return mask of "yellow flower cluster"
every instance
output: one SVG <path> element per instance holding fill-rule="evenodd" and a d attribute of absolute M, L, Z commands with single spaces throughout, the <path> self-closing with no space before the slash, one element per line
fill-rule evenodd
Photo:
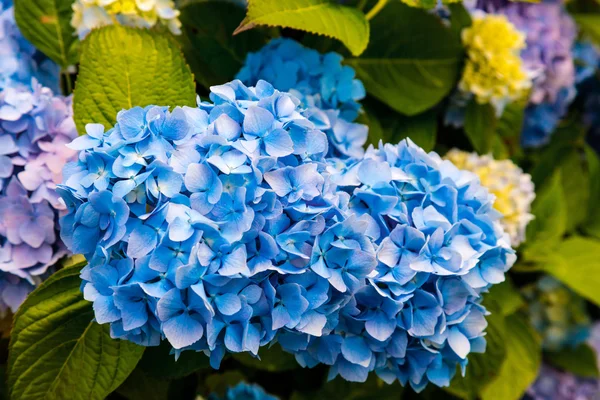
<path fill-rule="evenodd" d="M 520 53 L 526 46 L 525 35 L 519 32 L 511 22 L 503 15 L 474 15 L 472 26 L 463 30 L 462 35 L 462 40 L 467 52 L 467 60 L 459 86 L 462 91 L 473 93 L 477 102 L 481 104 L 491 103 L 495 108 L 497 113 L 501 114 L 506 104 L 521 98 L 527 93 L 531 86 L 531 77 L 524 68 Z"/>
<path fill-rule="evenodd" d="M 143 28 L 151 28 L 158 24 L 165 26 L 176 35 L 180 33 L 181 23 L 178 18 L 180 13 L 175 7 L 175 3 L 171 0 L 76 0 L 72 7 L 74 11 L 71 24 L 76 30 L 79 37 L 83 38 L 93 29 L 98 27 L 115 23 L 128 26 Z"/>
<path fill-rule="evenodd" d="M 526 225 L 534 218 L 530 213 L 531 205 L 535 197 L 534 185 L 529 174 L 524 173 L 519 167 L 509 160 L 494 160 L 490 155 L 480 156 L 475 153 L 470 153 L 455 149 L 451 149 L 444 158 L 452 162 L 457 168 L 473 172 L 479 177 L 481 184 L 489 190 L 495 197 L 494 208 L 503 215 L 501 222 L 511 241 L 512 246 L 516 247 L 525 240 Z"/>

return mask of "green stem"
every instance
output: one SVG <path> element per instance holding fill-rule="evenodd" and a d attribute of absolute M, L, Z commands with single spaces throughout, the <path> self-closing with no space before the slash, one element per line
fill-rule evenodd
<path fill-rule="evenodd" d="M 376 16 L 384 7 L 387 3 L 388 0 L 379 0 L 376 4 L 366 15 L 367 20 L 370 20 Z"/>
<path fill-rule="evenodd" d="M 73 91 L 73 89 L 70 74 L 66 71 L 64 70 L 60 72 L 63 75 L 65 83 L 66 91 L 65 95 L 67 96 L 71 94 Z"/>
<path fill-rule="evenodd" d="M 367 0 L 360 0 L 358 4 L 357 3 L 357 8 L 361 11 L 363 11 L 364 7 L 366 6 Z"/>

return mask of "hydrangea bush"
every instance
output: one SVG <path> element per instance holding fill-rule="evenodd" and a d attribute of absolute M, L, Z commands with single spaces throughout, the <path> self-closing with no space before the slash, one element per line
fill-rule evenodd
<path fill-rule="evenodd" d="M 135 400 L 139 396 L 225 399 L 390 398 L 421 396 L 435 398 L 529 399 L 584 398 L 598 395 L 598 371 L 591 328 L 600 313 L 597 273 L 600 250 L 598 103 L 600 98 L 598 36 L 600 4 L 583 0 L 523 3 L 501 0 L 437 1 L 261 1 L 79 0 L 63 3 L 4 0 L 0 7 L 0 334 L 0 368 L 0 397 L 28 400 L 80 397 Z M 66 98 L 58 95 L 58 69 L 36 47 L 61 65 Z"/>

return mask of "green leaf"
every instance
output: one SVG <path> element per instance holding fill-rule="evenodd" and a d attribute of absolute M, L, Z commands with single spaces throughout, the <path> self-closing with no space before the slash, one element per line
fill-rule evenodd
<path fill-rule="evenodd" d="M 141 369 L 136 368 L 116 391 L 119 394 L 129 400 L 169 400 L 169 381 L 167 380 L 154 377 L 150 377 L 144 373 Z"/>
<path fill-rule="evenodd" d="M 87 122 L 101 123 L 108 128 L 114 125 L 117 113 L 123 109 L 129 109 L 135 106 L 159 105 L 178 106 L 195 106 L 196 93 L 193 77 L 175 41 L 168 36 L 149 31 L 113 25 L 92 31 L 83 42 L 79 73 L 74 94 L 74 116 L 78 131 L 81 135 Z"/>
<path fill-rule="evenodd" d="M 527 103 L 525 100 L 508 103 L 498 121 L 496 128 L 496 140 L 492 145 L 492 149 L 495 159 L 507 158 L 522 151 L 520 140 L 520 135 L 524 124 L 525 110 Z M 506 150 L 506 154 L 497 153 L 497 147 L 498 142 L 502 143 L 505 150 Z"/>
<path fill-rule="evenodd" d="M 600 241 L 594 239 L 574 236 L 562 242 L 561 242 L 554 253 L 549 254 L 541 265 L 545 270 L 559 280 L 564 283 L 576 292 L 594 303 L 600 306 L 600 273 L 600 259 L 597 254 L 600 254 Z"/>
<path fill-rule="evenodd" d="M 253 28 L 257 25 L 263 25 L 297 29 L 338 39 L 348 48 L 353 55 L 358 56 L 365 50 L 369 42 L 369 24 L 364 14 L 355 8 L 337 4 L 328 0 L 249 0 L 246 18 L 239 25 L 234 34 Z"/>
<path fill-rule="evenodd" d="M 496 378 L 482 389 L 480 395 L 482 400 L 515 400 L 520 399 L 526 390 L 536 378 L 541 362 L 541 341 L 525 315 L 518 313 L 505 317 L 505 335 L 506 357 L 499 369 Z"/>
<path fill-rule="evenodd" d="M 558 171 L 547 184 L 538 191 L 537 196 L 532 205 L 532 212 L 534 219 L 528 224 L 526 232 L 526 241 L 524 245 L 524 258 L 534 260 L 540 257 L 544 257 L 550 251 L 557 246 L 565 233 L 567 228 L 567 205 L 563 191 L 560 171 Z"/>
<path fill-rule="evenodd" d="M 474 149 L 480 154 L 487 154 L 491 151 L 496 131 L 497 119 L 494 108 L 489 104 L 479 104 L 473 98 L 467 106 L 465 117 L 464 128 L 466 134 Z"/>
<path fill-rule="evenodd" d="M 496 302 L 494 301 L 495 307 L 487 307 L 491 313 L 487 318 L 488 326 L 486 330 L 486 353 L 471 353 L 464 378 L 458 373 L 452 381 L 450 387 L 445 390 L 463 399 L 475 399 L 482 389 L 496 378 L 505 359 L 507 352 L 505 338 L 506 334 L 505 329 L 505 319 Z"/>
<path fill-rule="evenodd" d="M 494 285 L 490 288 L 489 293 L 485 295 L 485 299 L 494 301 L 499 307 L 500 312 L 505 316 L 511 315 L 524 305 L 525 303 L 521 295 L 508 276 L 507 276 L 506 280 L 499 284 Z"/>
<path fill-rule="evenodd" d="M 597 356 L 595 350 L 587 344 L 582 344 L 573 349 L 569 348 L 565 349 L 559 352 L 548 353 L 547 357 L 551 364 L 559 368 L 572 373 L 581 377 L 592 378 L 598 378 L 599 372 L 597 362 Z"/>
<path fill-rule="evenodd" d="M 531 173 L 533 181 L 538 188 L 543 186 L 563 164 L 573 151 L 578 151 L 587 131 L 576 118 L 572 118 L 561 123 L 552 136 L 551 142 L 538 156 Z"/>
<path fill-rule="evenodd" d="M 392 143 L 396 143 L 405 138 L 409 138 L 418 145 L 428 152 L 433 150 L 436 142 L 437 132 L 437 110 L 430 110 L 415 116 L 409 117 L 399 115 L 397 118 L 397 123 L 394 128 L 394 133 L 391 138 Z"/>
<path fill-rule="evenodd" d="M 379 13 L 371 22 L 371 38 L 369 47 L 361 57 L 349 59 L 345 62 L 356 70 L 358 78 L 362 80 L 369 94 L 385 103 L 397 111 L 407 115 L 419 114 L 435 105 L 447 95 L 454 87 L 459 74 L 459 67 L 463 53 L 461 42 L 437 17 L 424 10 L 410 7 L 399 1 L 389 3 L 383 12 Z"/>
<path fill-rule="evenodd" d="M 448 5 L 450 11 L 450 15 L 451 29 L 460 42 L 463 29 L 464 29 L 472 25 L 472 19 L 471 15 L 462 3 L 457 3 L 455 2 Z"/>
<path fill-rule="evenodd" d="M 123 382 L 135 367 L 143 353 L 144 347 L 138 346 L 130 342 L 111 339 L 108 325 L 100 325 L 92 321 L 94 315 L 91 303 L 83 299 L 80 289 L 80 264 L 61 270 L 49 278 L 28 297 L 16 314 L 11 338 L 8 365 L 8 380 L 9 392 L 12 399 L 28 400 L 37 399 L 82 399 L 103 399 Z"/>
<path fill-rule="evenodd" d="M 257 51 L 266 43 L 267 39 L 261 31 L 253 30 L 235 36 L 231 35 L 245 14 L 244 9 L 234 4 L 217 0 L 191 3 L 181 8 L 182 35 L 177 37 L 198 83 L 206 88 L 232 80 L 243 65 L 247 53 L 251 51 Z"/>
<path fill-rule="evenodd" d="M 600 14 L 575 14 L 572 15 L 580 29 L 586 34 L 588 35 L 590 39 L 594 41 L 598 45 L 600 45 Z"/>
<path fill-rule="evenodd" d="M 28 40 L 37 48 L 63 68 L 76 64 L 78 59 L 78 48 L 79 42 L 70 23 L 72 15 L 72 0 L 17 0 L 15 4 L 15 18 L 18 26 L 24 37 Z"/>
<path fill-rule="evenodd" d="M 565 195 L 567 215 L 567 232 L 571 232 L 581 224 L 582 224 L 587 217 L 588 209 L 585 205 L 589 203 L 589 177 L 585 158 L 582 157 L 579 151 L 571 151 L 561 165 L 561 173 L 563 192 L 569 195 Z M 598 197 L 592 200 L 597 203 Z"/>
<path fill-rule="evenodd" d="M 170 353 L 172 346 L 166 341 L 162 341 L 160 346 L 152 347 L 147 348 L 139 364 L 139 368 L 148 376 L 152 378 L 173 379 L 184 377 L 198 370 L 210 368 L 209 359 L 204 353 L 190 351 L 182 352 L 177 361 L 174 355 Z"/>
<path fill-rule="evenodd" d="M 600 239 L 600 208 L 598 205 L 597 201 L 600 197 L 600 161 L 594 149 L 586 145 L 585 148 L 585 152 L 588 165 L 589 181 L 589 200 L 587 210 L 587 219 L 583 224 L 582 228 L 585 233 Z"/>
<path fill-rule="evenodd" d="M 282 350 L 280 345 L 277 344 L 267 349 L 262 349 L 259 354 L 260 358 L 254 358 L 248 352 L 234 354 L 233 358 L 244 365 L 253 368 L 260 370 L 272 372 L 280 372 L 295 369 L 300 367 L 293 355 Z"/>

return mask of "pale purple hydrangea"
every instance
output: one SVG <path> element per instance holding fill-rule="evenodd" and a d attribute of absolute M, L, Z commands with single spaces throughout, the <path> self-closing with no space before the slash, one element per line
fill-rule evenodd
<path fill-rule="evenodd" d="M 59 237 L 57 223 L 59 211 L 66 208 L 55 192 L 56 186 L 62 180 L 62 169 L 67 160 L 76 154 L 64 145 L 77 136 L 72 114 L 71 97 L 54 96 L 51 90 L 38 84 L 34 80 L 33 89 L 22 86 L 5 88 L 0 94 L 0 314 L 9 308 L 14 312 L 28 293 L 54 263 L 67 252 Z"/>

